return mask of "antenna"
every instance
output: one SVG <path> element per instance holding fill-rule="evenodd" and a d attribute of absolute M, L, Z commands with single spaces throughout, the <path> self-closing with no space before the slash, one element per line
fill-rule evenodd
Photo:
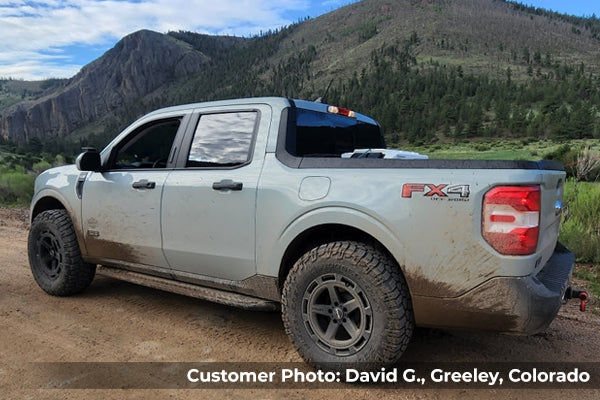
<path fill-rule="evenodd" d="M 320 97 L 319 97 L 314 101 L 318 103 L 323 103 L 327 95 L 332 84 L 334 79 L 332 78 L 329 83 L 327 87 L 324 95 Z"/>

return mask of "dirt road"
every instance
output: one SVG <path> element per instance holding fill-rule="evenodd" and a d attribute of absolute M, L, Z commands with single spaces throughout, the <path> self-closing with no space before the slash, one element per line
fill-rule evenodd
<path fill-rule="evenodd" d="M 398 399 L 438 399 L 471 397 L 478 398 L 521 398 L 525 395 L 533 399 L 599 398 L 600 391 L 584 390 L 527 390 L 526 394 L 515 389 L 471 390 L 380 390 L 350 386 L 339 389 L 310 390 L 296 389 L 268 390 L 260 389 L 166 390 L 135 390 L 39 389 L 49 383 L 40 381 L 33 367 L 42 362 L 253 362 L 301 362 L 286 336 L 278 313 L 247 312 L 194 299 L 137 286 L 100 276 L 96 278 L 91 287 L 81 295 L 65 298 L 47 296 L 34 282 L 29 269 L 26 250 L 27 231 L 26 210 L 0 210 L 0 399 L 137 399 L 162 398 L 177 399 L 200 398 L 251 398 L 272 399 L 285 397 L 289 399 L 316 398 L 344 399 L 392 397 Z M 600 362 L 600 316 L 592 313 L 581 314 L 576 303 L 572 302 L 562 310 L 559 316 L 544 334 L 528 337 L 516 337 L 485 333 L 450 332 L 418 329 L 404 359 L 437 362 L 454 361 L 493 362 L 576 362 L 585 361 Z M 57 387 L 64 386 L 64 382 L 55 382 Z"/>

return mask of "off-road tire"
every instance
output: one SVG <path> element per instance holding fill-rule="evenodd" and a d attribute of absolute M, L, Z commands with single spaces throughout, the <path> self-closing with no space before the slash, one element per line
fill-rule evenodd
<path fill-rule="evenodd" d="M 67 296 L 81 292 L 90 285 L 94 277 L 96 269 L 95 265 L 83 262 L 80 250 L 73 225 L 69 215 L 65 210 L 47 210 L 36 216 L 30 229 L 28 240 L 28 253 L 31 270 L 36 281 L 41 288 L 50 295 L 59 296 Z"/>
<path fill-rule="evenodd" d="M 414 323 L 411 299 L 406 282 L 397 264 L 384 252 L 366 244 L 348 241 L 324 244 L 309 251 L 296 262 L 285 280 L 282 296 L 283 320 L 286 332 L 299 353 L 307 363 L 317 367 L 341 371 L 352 366 L 358 366 L 362 369 L 373 369 L 392 364 L 399 360 L 411 339 Z"/>

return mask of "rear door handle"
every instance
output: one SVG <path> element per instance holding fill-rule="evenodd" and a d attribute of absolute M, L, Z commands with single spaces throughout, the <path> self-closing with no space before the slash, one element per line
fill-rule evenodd
<path fill-rule="evenodd" d="M 225 179 L 227 180 L 222 180 L 219 182 L 214 182 L 212 186 L 213 190 L 223 191 L 227 190 L 236 191 L 241 191 L 243 187 L 243 183 L 241 182 L 235 182 L 229 179 Z"/>
<path fill-rule="evenodd" d="M 138 189 L 153 189 L 156 187 L 156 183 L 145 179 L 138 181 L 133 183 L 132 186 L 133 188 Z"/>

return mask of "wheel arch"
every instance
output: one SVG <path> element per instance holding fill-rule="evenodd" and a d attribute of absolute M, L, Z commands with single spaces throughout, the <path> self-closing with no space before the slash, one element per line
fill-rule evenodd
<path fill-rule="evenodd" d="M 406 275 L 403 268 L 403 264 L 384 243 L 386 242 L 379 239 L 371 233 L 352 225 L 341 223 L 329 222 L 309 227 L 299 234 L 290 242 L 282 256 L 278 276 L 278 285 L 280 294 L 285 280 L 296 261 L 304 254 L 314 248 L 326 243 L 338 241 L 355 241 L 369 245 L 381 251 L 394 261 L 399 271 L 406 280 Z"/>
<path fill-rule="evenodd" d="M 43 212 L 48 210 L 59 209 L 63 209 L 69 212 L 65 206 L 60 200 L 53 196 L 45 195 L 35 201 L 31 208 L 30 215 L 30 224 L 34 220 L 36 216 Z"/>
<path fill-rule="evenodd" d="M 30 209 L 30 224 L 32 224 L 36 216 L 45 211 L 52 210 L 65 210 L 69 215 L 73 224 L 80 249 L 83 256 L 87 255 L 84 239 L 76 212 L 72 209 L 72 205 L 68 202 L 56 191 L 46 189 L 46 190 L 39 192 L 32 201 Z"/>

